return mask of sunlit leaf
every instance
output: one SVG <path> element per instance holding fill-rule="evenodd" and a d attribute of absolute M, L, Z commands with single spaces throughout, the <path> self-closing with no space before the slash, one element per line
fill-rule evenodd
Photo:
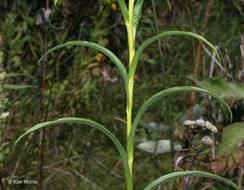
<path fill-rule="evenodd" d="M 231 181 L 227 179 L 214 174 L 206 173 L 208 172 L 194 171 L 182 171 L 180 172 L 176 172 L 165 175 L 159 178 L 151 183 L 146 187 L 145 186 L 144 190 L 152 190 L 159 186 L 160 185 L 164 184 L 172 180 L 189 176 L 196 177 L 201 177 L 214 179 L 225 183 L 233 187 L 234 189 L 239 190 L 241 189 L 236 185 L 236 184 Z"/>
<path fill-rule="evenodd" d="M 132 189 L 131 176 L 128 164 L 126 151 L 125 151 L 123 147 L 119 141 L 107 128 L 102 125 L 98 123 L 88 119 L 71 117 L 66 117 L 68 118 L 63 118 L 53 121 L 49 121 L 41 123 L 38 124 L 29 129 L 22 135 L 17 139 L 14 146 L 24 137 L 28 134 L 37 130 L 41 128 L 43 128 L 50 125 L 54 125 L 66 123 L 75 123 L 87 125 L 95 128 L 101 131 L 110 138 L 118 150 L 120 154 L 124 167 L 125 174 L 127 183 L 127 187 L 128 189 Z"/>
<path fill-rule="evenodd" d="M 244 122 L 240 122 L 238 123 L 234 123 L 231 125 L 224 128 L 223 134 L 222 141 L 219 148 L 219 155 L 229 154 L 234 152 L 238 147 L 239 143 L 244 142 Z"/>

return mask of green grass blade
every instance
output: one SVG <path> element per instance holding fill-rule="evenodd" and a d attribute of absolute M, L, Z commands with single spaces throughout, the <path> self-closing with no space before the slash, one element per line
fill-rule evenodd
<path fill-rule="evenodd" d="M 55 0 L 54 4 L 54 8 L 55 7 L 58 1 L 59 0 Z"/>
<path fill-rule="evenodd" d="M 36 86 L 34 85 L 22 85 L 8 84 L 3 84 L 3 88 L 7 89 L 18 90 L 30 88 L 36 88 Z"/>
<path fill-rule="evenodd" d="M 101 131 L 110 138 L 115 145 L 119 152 L 124 166 L 124 168 L 126 179 L 127 185 L 127 189 L 132 190 L 132 183 L 131 176 L 127 160 L 127 155 L 125 150 L 119 141 L 107 128 L 100 124 L 91 120 L 82 118 L 70 117 L 66 117 L 68 118 L 63 118 L 53 121 L 49 121 L 41 123 L 38 124 L 29 129 L 22 135 L 16 140 L 14 147 L 15 147 L 18 142 L 25 136 L 30 133 L 35 131 L 39 129 L 47 126 L 50 125 L 62 124 L 67 123 L 75 123 L 87 125 L 95 128 Z"/>
<path fill-rule="evenodd" d="M 180 35 L 184 35 L 193 37 L 203 41 L 205 43 L 210 47 L 213 49 L 217 56 L 220 62 L 221 62 L 220 56 L 219 55 L 217 51 L 214 46 L 203 37 L 197 34 L 191 32 L 179 31 L 168 31 L 159 34 L 148 39 L 139 47 L 135 53 L 135 55 L 132 61 L 129 72 L 129 79 L 131 79 L 134 77 L 134 73 L 135 73 L 139 58 L 145 48 L 149 45 L 155 41 L 159 39 L 167 36 Z"/>
<path fill-rule="evenodd" d="M 21 73 L 10 73 L 6 74 L 5 78 L 12 77 L 14 77 L 25 76 L 25 74 Z"/>
<path fill-rule="evenodd" d="M 170 0 L 166 0 L 167 3 L 170 10 L 171 12 L 171 7 Z"/>
<path fill-rule="evenodd" d="M 118 2 L 122 12 L 122 14 L 124 18 L 125 23 L 128 23 L 129 21 L 129 16 L 128 9 L 124 0 L 118 0 Z"/>
<path fill-rule="evenodd" d="M 63 48 L 70 46 L 78 46 L 89 47 L 97 50 L 109 57 L 115 64 L 119 70 L 121 74 L 124 81 L 125 86 L 126 90 L 126 95 L 127 93 L 128 79 L 128 75 L 127 71 L 125 67 L 116 55 L 112 52 L 106 48 L 98 44 L 92 42 L 84 41 L 71 41 L 54 47 L 49 50 L 42 56 L 38 62 L 39 63 L 43 60 L 45 56 L 46 56 L 52 52 L 58 49 Z"/>
<path fill-rule="evenodd" d="M 144 1 L 145 0 L 137 0 L 135 5 L 134 8 L 134 13 L 133 17 L 135 18 L 133 18 L 135 26 L 135 33 L 137 30 L 137 28 L 139 24 L 140 16 L 141 18 L 141 13 Z"/>
<path fill-rule="evenodd" d="M 161 185 L 167 182 L 175 179 L 182 178 L 188 176 L 201 177 L 214 179 L 225 183 L 233 187 L 234 189 L 239 190 L 241 189 L 236 185 L 236 184 L 231 181 L 227 179 L 214 174 L 206 173 L 208 172 L 194 171 L 179 171 L 181 172 L 176 172 L 165 175 L 159 178 L 151 183 L 146 187 L 145 186 L 144 190 L 152 190 Z"/>
<path fill-rule="evenodd" d="M 231 110 L 229 106 L 222 98 L 215 94 L 209 91 L 197 87 L 187 86 L 182 86 L 178 87 L 175 87 L 169 88 L 165 90 L 159 92 L 154 95 L 148 99 L 146 101 L 140 108 L 132 124 L 131 132 L 128 139 L 127 150 L 128 153 L 132 153 L 133 151 L 134 143 L 134 139 L 137 126 L 143 114 L 147 109 L 148 107 L 154 103 L 162 98 L 171 94 L 173 94 L 183 92 L 193 92 L 193 91 L 207 94 L 215 98 L 225 105 L 227 108 L 230 114 L 230 119 L 232 122 L 232 114 Z"/>

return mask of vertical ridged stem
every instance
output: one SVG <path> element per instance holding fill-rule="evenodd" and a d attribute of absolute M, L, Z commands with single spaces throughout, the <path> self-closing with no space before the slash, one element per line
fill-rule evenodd
<path fill-rule="evenodd" d="M 129 0 L 129 19 L 128 23 L 126 23 L 128 39 L 129 53 L 129 68 L 131 64 L 135 53 L 135 40 L 133 37 L 133 14 L 134 4 L 134 0 Z M 127 113 L 127 140 L 129 136 L 131 131 L 132 121 L 132 116 L 133 98 L 133 91 L 134 77 L 133 75 L 130 79 L 129 77 L 128 90 L 128 98 L 126 111 Z M 131 174 L 132 176 L 133 158 L 133 152 L 128 152 L 128 162 Z"/>

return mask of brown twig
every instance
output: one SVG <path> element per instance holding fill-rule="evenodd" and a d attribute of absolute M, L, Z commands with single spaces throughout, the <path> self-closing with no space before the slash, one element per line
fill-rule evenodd
<path fill-rule="evenodd" d="M 198 47 L 197 54 L 195 62 L 194 71 L 194 76 L 197 76 L 198 75 L 199 65 L 200 58 L 202 47 L 202 41 L 200 41 Z M 207 9 L 205 15 L 204 22 L 202 26 L 201 35 L 202 36 L 204 37 L 205 35 L 205 31 L 207 26 L 209 13 L 211 8 L 212 2 L 212 0 L 209 0 Z M 195 98 L 195 92 L 192 92 L 191 97 L 191 102 L 189 115 L 189 119 L 191 120 L 193 115 L 193 109 Z M 196 85 L 195 82 L 194 85 Z"/>

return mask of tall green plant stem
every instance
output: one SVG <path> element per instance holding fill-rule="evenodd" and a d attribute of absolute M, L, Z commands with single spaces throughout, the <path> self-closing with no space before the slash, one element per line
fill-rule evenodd
<path fill-rule="evenodd" d="M 133 33 L 133 14 L 134 4 L 134 0 L 129 0 L 129 19 L 128 23 L 126 23 L 128 39 L 129 53 L 129 69 L 130 67 L 130 66 L 134 57 L 135 51 L 135 41 Z M 132 116 L 133 98 L 133 92 L 134 76 L 133 76 L 129 78 L 128 89 L 127 106 L 126 110 L 127 114 L 127 140 L 129 136 L 131 131 L 132 121 Z M 132 175 L 133 159 L 133 151 L 131 151 L 127 153 L 128 155 L 128 163 L 131 175 Z"/>

